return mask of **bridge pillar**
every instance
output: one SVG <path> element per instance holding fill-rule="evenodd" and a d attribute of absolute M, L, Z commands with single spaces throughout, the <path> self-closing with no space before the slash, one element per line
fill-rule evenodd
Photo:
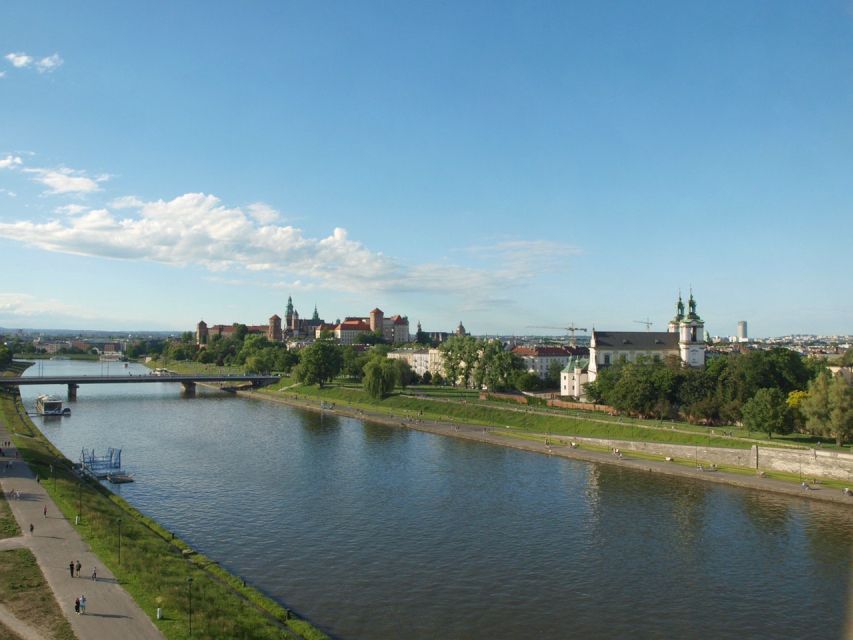
<path fill-rule="evenodd" d="M 190 396 L 194 396 L 196 391 L 196 383 L 192 381 L 181 382 L 183 389 L 184 395 Z"/>
<path fill-rule="evenodd" d="M 67 385 L 68 391 L 68 401 L 76 401 L 77 397 L 77 389 L 79 388 L 79 384 L 71 383 Z"/>

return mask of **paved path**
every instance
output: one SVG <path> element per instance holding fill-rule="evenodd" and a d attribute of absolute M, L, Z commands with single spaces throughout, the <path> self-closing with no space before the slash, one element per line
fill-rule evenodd
<path fill-rule="evenodd" d="M 76 636 L 81 640 L 153 640 L 165 638 L 149 618 L 84 542 L 72 524 L 62 515 L 24 462 L 15 458 L 15 447 L 3 448 L 6 457 L 0 457 L 0 464 L 5 465 L 8 460 L 13 460 L 12 468 L 0 473 L 0 485 L 6 494 L 9 505 L 24 535 L 0 543 L 0 550 L 23 545 L 31 549 L 63 613 L 69 621 Z M 8 611 L 0 606 L 0 620 L 24 638 L 32 637 Z M 74 614 L 74 599 L 83 594 L 87 597 L 87 615 Z M 68 563 L 79 560 L 81 564 L 81 577 L 71 577 Z M 4 426 L 0 424 L 0 443 L 11 439 Z M 20 499 L 15 499 L 8 494 L 14 490 L 20 493 Z M 93 582 L 90 577 L 93 569 L 97 569 L 97 581 Z M 31 523 L 34 527 L 33 533 L 28 532 Z M 43 515 L 47 505 L 47 518 Z"/>

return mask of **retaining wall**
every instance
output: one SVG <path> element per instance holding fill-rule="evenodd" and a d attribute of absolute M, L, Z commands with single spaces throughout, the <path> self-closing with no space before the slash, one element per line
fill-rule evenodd
<path fill-rule="evenodd" d="M 617 448 L 626 452 L 634 451 L 653 455 L 668 456 L 682 460 L 696 460 L 702 463 L 752 468 L 758 471 L 779 471 L 794 474 L 801 474 L 805 478 L 815 477 L 853 482 L 853 454 L 817 449 L 783 449 L 753 445 L 750 449 L 738 449 L 630 441 L 574 437 L 573 440 L 591 445 Z"/>

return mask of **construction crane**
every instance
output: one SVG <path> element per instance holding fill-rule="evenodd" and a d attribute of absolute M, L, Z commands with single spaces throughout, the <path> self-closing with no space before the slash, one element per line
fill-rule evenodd
<path fill-rule="evenodd" d="M 578 327 L 573 322 L 566 326 L 534 326 L 528 325 L 527 328 L 535 328 L 554 329 L 566 331 L 572 336 L 570 342 L 571 346 L 576 346 L 575 332 L 580 331 L 586 331 L 589 329 Z"/>
<path fill-rule="evenodd" d="M 650 331 L 651 325 L 652 327 L 653 323 L 647 316 L 647 320 L 637 320 L 633 321 L 633 322 L 646 325 L 646 331 Z"/>

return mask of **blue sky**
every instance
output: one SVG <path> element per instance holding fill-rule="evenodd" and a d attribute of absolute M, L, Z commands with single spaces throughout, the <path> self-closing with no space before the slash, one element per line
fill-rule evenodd
<path fill-rule="evenodd" d="M 649 318 L 663 331 L 679 292 L 692 286 L 710 334 L 733 335 L 739 319 L 749 320 L 750 335 L 853 333 L 850 239 L 853 234 L 853 6 L 848 2 L 470 2 L 40 3 L 8 1 L 0 5 L 0 307 L 0 326 L 190 330 L 197 321 L 261 323 L 283 310 L 289 294 L 303 316 L 317 307 L 326 320 L 366 314 L 376 306 L 434 330 L 451 330 L 461 319 L 472 333 L 531 333 L 530 325 L 577 325 L 615 330 L 643 329 L 633 321 Z"/>

